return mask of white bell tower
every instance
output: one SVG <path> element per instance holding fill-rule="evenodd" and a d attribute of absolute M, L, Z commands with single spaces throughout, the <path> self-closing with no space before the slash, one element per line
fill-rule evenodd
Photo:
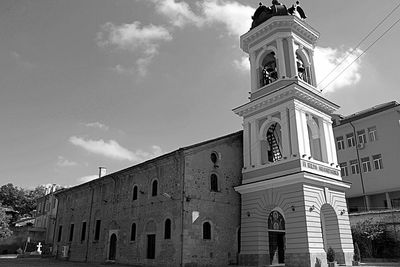
<path fill-rule="evenodd" d="M 331 115 L 339 106 L 322 97 L 316 86 L 313 52 L 319 33 L 306 23 L 304 13 L 297 3 L 288 9 L 275 0 L 269 8 L 260 4 L 254 15 L 252 29 L 240 37 L 240 44 L 243 51 L 249 54 L 251 81 L 250 101 L 234 110 L 237 115 L 243 117 L 243 145 L 244 161 L 242 185 L 235 188 L 242 196 L 241 246 L 240 265 L 264 265 L 285 264 L 285 266 L 327 266 L 326 252 L 330 246 L 335 250 L 338 263 L 352 264 L 353 246 L 344 192 L 351 185 L 341 180 L 332 127 Z"/>

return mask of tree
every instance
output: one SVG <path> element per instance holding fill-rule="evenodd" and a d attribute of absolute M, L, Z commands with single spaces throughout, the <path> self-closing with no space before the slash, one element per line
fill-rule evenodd
<path fill-rule="evenodd" d="M 32 190 L 28 190 L 15 186 L 11 183 L 6 184 L 0 187 L 0 198 L 4 207 L 8 207 L 13 209 L 18 212 L 20 216 L 31 215 L 32 211 L 36 208 L 36 199 L 45 195 L 46 188 L 43 186 L 38 186 Z M 11 221 L 15 221 L 18 218 L 14 217 Z"/>
<path fill-rule="evenodd" d="M 9 228 L 9 223 L 8 225 L 9 220 L 8 216 L 7 216 L 4 208 L 0 205 L 0 240 L 1 240 L 8 237 L 12 235 L 12 231 Z"/>

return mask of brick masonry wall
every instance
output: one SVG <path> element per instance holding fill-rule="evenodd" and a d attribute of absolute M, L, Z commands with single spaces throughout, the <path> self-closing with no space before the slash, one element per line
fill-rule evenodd
<path fill-rule="evenodd" d="M 233 188 L 241 183 L 242 155 L 242 136 L 237 134 L 225 140 L 218 141 L 188 150 L 185 157 L 185 190 L 186 196 L 191 200 L 185 201 L 184 260 L 185 266 L 222 266 L 238 262 L 238 232 L 240 224 L 240 196 Z M 203 222 L 210 222 L 212 231 L 211 236 L 211 240 L 203 240 Z M 218 192 L 211 191 L 210 178 L 211 174 L 216 174 L 218 178 Z M 219 157 L 215 165 L 211 160 L 210 156 L 213 152 L 218 154 Z"/>

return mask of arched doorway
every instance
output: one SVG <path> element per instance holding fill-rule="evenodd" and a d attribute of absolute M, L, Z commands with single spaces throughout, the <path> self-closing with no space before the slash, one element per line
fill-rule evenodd
<path fill-rule="evenodd" d="M 117 241 L 117 237 L 115 233 L 113 233 L 110 238 L 109 251 L 109 258 L 107 259 L 114 261 L 116 258 L 116 253 Z"/>
<path fill-rule="evenodd" d="M 285 254 L 285 221 L 281 213 L 275 210 L 270 213 L 268 218 L 268 222 L 269 244 L 270 265 L 284 264 Z"/>
<path fill-rule="evenodd" d="M 324 204 L 321 208 L 320 218 L 321 220 L 321 226 L 323 242 L 324 249 L 327 253 L 328 248 L 331 247 L 334 249 L 336 257 L 337 263 L 344 263 L 344 258 L 343 251 L 341 243 L 340 235 L 338 218 L 334 209 L 330 204 Z"/>

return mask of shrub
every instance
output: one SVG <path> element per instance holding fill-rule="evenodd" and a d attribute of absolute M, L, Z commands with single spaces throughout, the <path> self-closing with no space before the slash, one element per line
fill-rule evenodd
<path fill-rule="evenodd" d="M 334 262 L 335 260 L 335 251 L 331 248 L 333 247 L 329 247 L 327 253 L 327 261 L 330 262 Z"/>
<path fill-rule="evenodd" d="M 355 243 L 354 246 L 354 251 L 353 260 L 357 262 L 359 262 L 361 260 L 360 255 L 360 250 L 358 244 L 359 243 Z"/>

